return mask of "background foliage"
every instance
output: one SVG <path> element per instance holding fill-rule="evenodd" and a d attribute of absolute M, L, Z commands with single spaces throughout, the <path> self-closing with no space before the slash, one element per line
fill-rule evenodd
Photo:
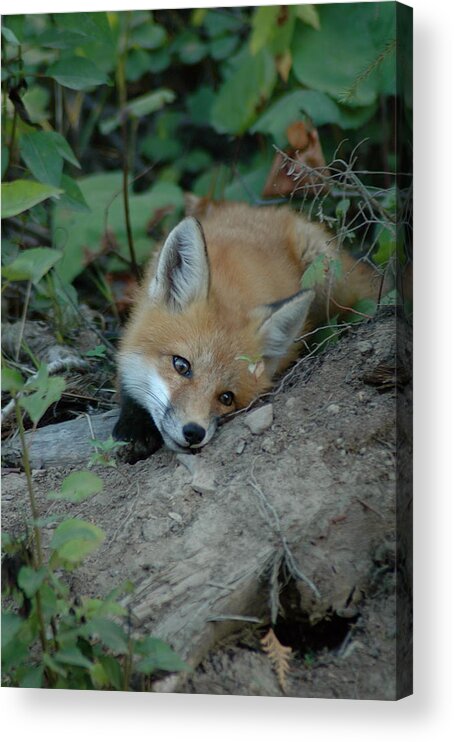
<path fill-rule="evenodd" d="M 6 536 L 3 547 L 13 567 L 7 579 L 8 603 L 3 619 L 3 671 L 11 685 L 128 689 L 135 672 L 145 688 L 152 671 L 185 669 L 184 663 L 157 638 L 132 638 L 118 590 L 103 599 L 76 598 L 69 593 L 63 573 L 74 570 L 105 536 L 95 525 L 71 517 L 56 526 L 46 554 L 41 547 L 42 519 L 38 518 L 23 428 L 41 424 L 65 395 L 65 380 L 34 355 L 23 333 L 26 320 L 44 320 L 60 344 L 77 346 L 79 329 L 89 323 L 97 339 L 82 362 L 100 366 L 113 387 L 113 352 L 131 281 L 164 234 L 184 213 L 184 193 L 259 203 L 278 147 L 288 149 L 287 128 L 298 120 L 317 128 L 326 162 L 334 161 L 328 190 L 311 201 L 296 189 L 291 202 L 326 223 L 353 247 L 383 267 L 396 256 L 395 125 L 396 101 L 408 128 L 411 123 L 411 99 L 406 88 L 396 100 L 396 5 L 385 2 L 308 5 L 3 16 L 2 30 L 2 304 L 6 321 L 22 323 L 16 353 L 7 355 L 1 385 L 21 437 L 31 514 L 19 539 Z M 49 499 L 77 503 L 99 491 L 103 483 L 93 472 L 73 472 Z M 96 443 L 92 464 L 116 465 L 109 456 L 117 444 L 110 440 Z M 314 281 L 325 266 L 315 264 L 304 285 Z M 404 55 L 399 62 L 403 76 L 407 75 Z M 90 399 L 102 397 L 98 383 Z"/>

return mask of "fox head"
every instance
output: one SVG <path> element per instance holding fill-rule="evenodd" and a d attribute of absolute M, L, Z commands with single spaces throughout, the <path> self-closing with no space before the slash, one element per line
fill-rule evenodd
<path fill-rule="evenodd" d="M 121 346 L 119 362 L 122 387 L 141 405 L 149 411 L 167 446 L 176 451 L 186 451 L 206 445 L 214 435 L 219 417 L 245 406 L 271 386 L 273 375 L 285 357 L 295 355 L 291 347 L 301 330 L 314 295 L 314 291 L 302 291 L 278 302 L 249 307 L 248 297 L 231 295 L 227 302 L 222 287 L 223 278 L 222 264 L 211 270 L 205 238 L 201 224 L 193 217 L 187 217 L 172 230 L 160 251 L 156 266 L 145 281 Z"/>

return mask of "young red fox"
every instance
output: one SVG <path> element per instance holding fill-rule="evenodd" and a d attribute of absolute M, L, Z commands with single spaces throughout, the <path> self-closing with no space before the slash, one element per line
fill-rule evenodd
<path fill-rule="evenodd" d="M 322 226 L 313 224 L 287 207 L 253 207 L 239 203 L 197 201 L 193 198 L 191 213 L 172 230 L 149 270 L 138 295 L 121 344 L 119 355 L 119 373 L 121 393 L 121 414 L 114 430 L 114 438 L 133 442 L 136 460 L 154 452 L 164 442 L 171 450 L 188 452 L 206 445 L 214 435 L 219 417 L 248 405 L 253 399 L 271 387 L 273 378 L 295 360 L 302 346 L 295 340 L 332 314 L 353 306 L 358 299 L 378 293 L 373 271 L 344 252 L 339 253 L 332 239 Z M 336 279 L 327 277 L 325 284 L 309 290 L 300 290 L 302 275 L 319 255 L 342 261 L 342 275 Z"/>

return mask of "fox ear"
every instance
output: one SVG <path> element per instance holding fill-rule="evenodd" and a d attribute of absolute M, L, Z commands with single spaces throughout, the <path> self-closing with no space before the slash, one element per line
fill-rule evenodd
<path fill-rule="evenodd" d="M 180 222 L 170 233 L 162 248 L 158 259 L 157 268 L 149 287 L 149 296 L 154 300 L 165 303 L 169 309 L 180 313 L 193 301 L 207 297 L 209 286 L 209 265 L 204 235 L 201 225 L 194 217 L 187 217 Z"/>
<path fill-rule="evenodd" d="M 304 290 L 284 300 L 262 307 L 265 312 L 265 317 L 260 329 L 260 333 L 263 339 L 263 355 L 273 373 L 278 364 L 278 359 L 284 356 L 293 342 L 301 332 L 315 294 L 314 290 Z"/>

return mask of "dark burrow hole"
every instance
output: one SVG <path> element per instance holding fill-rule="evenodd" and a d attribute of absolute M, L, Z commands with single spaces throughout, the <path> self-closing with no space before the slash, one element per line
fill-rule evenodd
<path fill-rule="evenodd" d="M 300 608 L 300 596 L 294 580 L 289 580 L 280 593 L 280 599 L 281 609 L 274 630 L 278 639 L 283 645 L 291 647 L 294 653 L 302 657 L 315 654 L 324 650 L 334 650 L 339 649 L 351 629 L 359 618 L 359 613 L 353 616 L 346 617 L 337 615 L 334 611 L 327 612 L 325 616 L 315 624 L 311 624 L 306 614 Z M 348 600 L 345 607 L 348 608 Z"/>

